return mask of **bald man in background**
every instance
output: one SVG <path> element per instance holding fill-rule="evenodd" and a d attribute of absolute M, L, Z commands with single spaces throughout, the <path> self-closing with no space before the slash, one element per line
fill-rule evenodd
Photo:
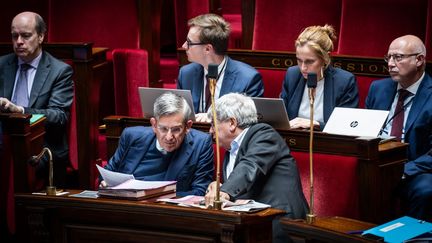
<path fill-rule="evenodd" d="M 411 35 L 405 35 L 394 40 L 390 45 L 385 60 L 388 64 L 388 68 L 391 78 L 375 81 L 371 84 L 366 101 L 366 107 L 370 109 L 389 110 L 390 112 L 382 136 L 394 136 L 401 141 L 408 143 L 408 161 L 405 165 L 400 191 L 403 204 L 407 215 L 420 219 L 432 221 L 432 157 L 429 151 L 432 149 L 432 78 L 425 72 L 426 64 L 426 49 L 424 44 L 418 37 Z M 400 114 L 400 125 L 395 124 Z M 397 109 L 399 101 L 401 108 Z"/>

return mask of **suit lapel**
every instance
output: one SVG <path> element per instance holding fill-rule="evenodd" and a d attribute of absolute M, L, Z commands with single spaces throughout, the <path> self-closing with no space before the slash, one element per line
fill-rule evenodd
<path fill-rule="evenodd" d="M 334 78 L 333 71 L 331 67 L 329 67 L 325 73 L 324 88 L 323 93 L 324 91 L 323 104 L 324 121 L 328 121 L 329 117 L 333 110 L 334 104 L 334 89 L 333 91 L 334 83 Z"/>
<path fill-rule="evenodd" d="M 296 118 L 298 115 L 298 110 L 299 110 L 302 98 L 306 84 L 306 81 L 303 76 L 299 72 L 299 80 L 294 88 L 291 100 L 289 100 L 288 112 L 289 116 L 293 116 L 288 118 L 291 119 L 289 120 Z"/>
<path fill-rule="evenodd" d="M 235 80 L 237 75 L 235 71 L 235 70 L 232 69 L 232 64 L 231 59 L 227 57 L 226 71 L 225 71 L 222 85 L 219 96 L 220 97 L 228 93 L 230 93 L 231 90 L 237 90 L 232 87 L 235 85 Z"/>
<path fill-rule="evenodd" d="M 47 79 L 48 74 L 50 70 L 50 63 L 45 53 L 43 53 L 36 72 L 34 79 L 33 84 L 30 95 L 29 103 L 28 107 L 32 107 L 40 94 L 41 90 L 45 83 Z"/>
<path fill-rule="evenodd" d="M 4 94 L 2 95 L 10 100 L 12 99 L 12 94 L 15 82 L 16 75 L 17 69 L 17 59 L 15 58 L 12 60 L 11 60 L 5 68 L 4 73 L 4 78 L 3 82 L 0 83 L 0 85 L 5 85 L 0 89 L 3 90 Z"/>
<path fill-rule="evenodd" d="M 200 101 L 203 90 L 204 71 L 202 66 L 200 64 L 200 68 L 194 69 L 194 72 L 192 76 L 192 79 L 196 81 L 193 82 L 197 85 L 193 85 L 191 90 L 191 94 L 193 98 L 193 100 L 195 112 L 198 112 L 200 108 Z"/>
<path fill-rule="evenodd" d="M 432 79 L 427 75 L 429 74 L 425 74 L 425 76 L 421 84 L 420 85 L 416 95 L 415 95 L 412 106 L 408 115 L 408 117 L 405 126 L 405 134 L 409 131 L 413 124 L 416 119 L 423 109 L 428 108 L 427 106 L 426 108 L 426 102 L 430 100 L 432 97 L 431 98 L 432 90 Z"/>

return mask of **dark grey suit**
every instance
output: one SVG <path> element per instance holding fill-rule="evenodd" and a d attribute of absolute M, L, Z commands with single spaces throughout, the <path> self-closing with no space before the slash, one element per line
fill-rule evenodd
<path fill-rule="evenodd" d="M 45 145 L 49 147 L 53 153 L 56 171 L 55 176 L 56 185 L 60 185 L 64 182 L 65 168 L 69 161 L 69 152 L 67 136 L 67 125 L 69 121 L 70 113 L 70 109 L 73 99 L 73 83 L 72 78 L 73 72 L 71 66 L 55 58 L 46 52 L 43 52 L 41 59 L 37 68 L 29 99 L 29 105 L 25 108 L 25 113 L 34 114 L 44 114 L 47 119 L 46 124 Z M 0 57 L 0 97 L 4 97 L 11 100 L 18 64 L 17 56 L 14 53 Z"/>
<path fill-rule="evenodd" d="M 251 126 L 245 135 L 238 152 L 233 170 L 228 179 L 224 173 L 224 182 L 221 187 L 221 191 L 228 193 L 233 200 L 240 199 L 253 199 L 259 202 L 270 204 L 272 207 L 281 209 L 286 211 L 286 216 L 290 218 L 305 218 L 308 207 L 307 202 L 304 196 L 298 171 L 295 159 L 291 156 L 290 151 L 283 138 L 270 126 L 266 124 L 259 123 Z M 224 164 L 224 172 L 229 158 L 229 152 L 226 153 Z M 283 234 L 280 230 L 274 233 Z"/>

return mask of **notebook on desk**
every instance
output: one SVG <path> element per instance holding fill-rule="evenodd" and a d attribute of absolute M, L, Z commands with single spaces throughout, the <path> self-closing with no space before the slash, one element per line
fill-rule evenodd
<path fill-rule="evenodd" d="M 283 99 L 277 98 L 267 98 L 251 97 L 255 104 L 257 110 L 258 116 L 258 122 L 266 123 L 270 125 L 276 129 L 283 129 L 285 130 L 290 128 L 289 119 L 284 104 Z"/>
<path fill-rule="evenodd" d="M 154 109 L 154 103 L 157 98 L 164 93 L 169 92 L 171 92 L 181 96 L 187 101 L 191 109 L 192 114 L 190 119 L 194 121 L 195 121 L 195 118 L 194 107 L 190 90 L 172 89 L 159 88 L 139 87 L 138 90 L 140 98 L 141 105 L 144 118 L 150 118 L 154 116 L 153 107 Z"/>
<path fill-rule="evenodd" d="M 389 111 L 377 110 L 354 108 L 348 108 L 336 107 L 333 111 L 331 115 L 324 128 L 323 132 L 334 134 L 343 135 L 361 136 L 372 137 L 378 137 L 384 123 L 387 118 Z"/>

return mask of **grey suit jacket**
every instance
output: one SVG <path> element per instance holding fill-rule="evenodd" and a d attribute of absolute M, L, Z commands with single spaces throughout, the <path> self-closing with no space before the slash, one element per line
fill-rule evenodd
<path fill-rule="evenodd" d="M 292 218 L 304 218 L 308 209 L 307 202 L 304 196 L 298 171 L 295 160 L 291 155 L 288 147 L 282 137 L 269 125 L 260 123 L 252 126 L 246 133 L 238 152 L 233 171 L 227 179 L 224 172 L 224 182 L 221 187 L 221 191 L 228 193 L 233 200 L 240 199 L 253 199 L 259 202 L 269 204 L 273 207 L 285 210 L 287 214 L 286 216 Z M 226 153 L 223 172 L 229 159 L 229 152 Z"/>
<path fill-rule="evenodd" d="M 25 107 L 25 113 L 34 114 L 44 114 L 46 118 L 46 128 L 45 141 L 46 145 L 52 150 L 55 161 L 67 162 L 69 159 L 67 137 L 67 125 L 69 121 L 70 109 L 73 99 L 73 85 L 72 76 L 73 72 L 71 66 L 55 58 L 46 52 L 43 52 L 35 75 L 33 84 L 30 95 L 28 107 Z M 0 57 L 0 97 L 11 99 L 14 86 L 15 78 L 18 66 L 17 56 L 13 53 Z"/>

